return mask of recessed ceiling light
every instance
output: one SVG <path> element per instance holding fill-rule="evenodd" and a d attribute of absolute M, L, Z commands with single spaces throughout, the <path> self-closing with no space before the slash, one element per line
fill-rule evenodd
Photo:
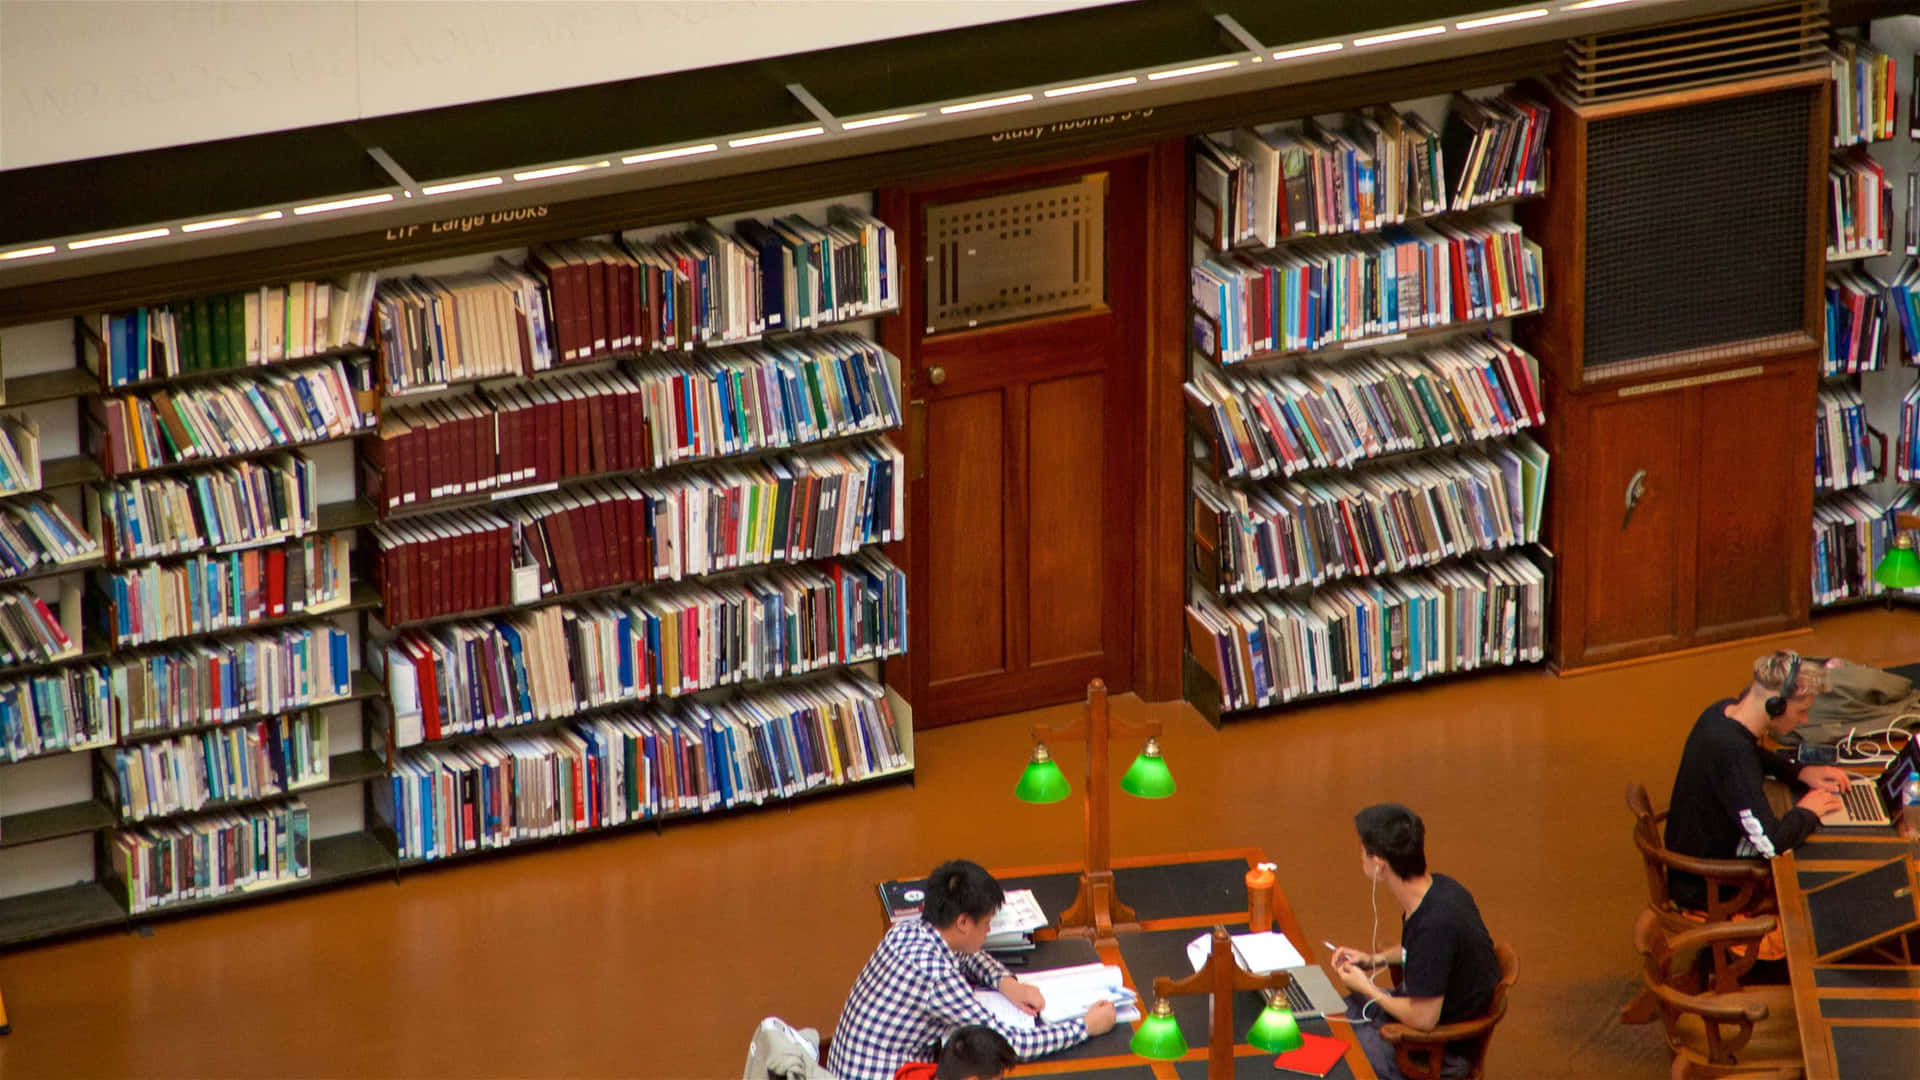
<path fill-rule="evenodd" d="M 432 196 L 500 185 L 505 181 L 499 176 L 479 178 L 424 186 L 421 190 L 426 195 Z"/>
<path fill-rule="evenodd" d="M 80 250 L 126 243 L 170 235 L 171 229 L 164 227 L 156 228 L 71 242 L 67 245 L 70 250 Z"/>
<path fill-rule="evenodd" d="M 884 126 L 924 117 L 925 112 L 907 112 L 886 115 L 845 122 L 840 126 L 845 130 L 856 130 L 873 127 Z"/>
<path fill-rule="evenodd" d="M 1134 75 L 1053 89 L 1044 91 L 1044 96 L 1050 98 L 1070 96 L 1136 84 L 1139 80 Z"/>
<path fill-rule="evenodd" d="M 679 158 L 717 151 L 719 145 L 712 143 L 706 143 L 625 156 L 621 160 L 623 165 L 633 165 Z"/>
<path fill-rule="evenodd" d="M 1033 100 L 1033 95 L 1029 93 L 1017 94 L 945 106 L 940 109 L 941 114 L 955 114 L 1000 107 L 1027 102 Z"/>
<path fill-rule="evenodd" d="M 728 145 L 733 148 L 741 148 L 816 136 L 824 134 L 825 129 L 820 126 L 806 127 L 761 135 L 729 140 Z"/>
<path fill-rule="evenodd" d="M 296 216 L 328 212 L 389 202 L 394 199 L 391 193 L 380 194 L 339 200 L 297 207 L 293 211 Z"/>
<path fill-rule="evenodd" d="M 1443 34 L 1446 28 L 1441 24 L 1379 35 L 1355 38 L 1353 44 L 1357 47 L 1366 47 Z"/>
<path fill-rule="evenodd" d="M 1220 70 L 1237 66 L 1238 60 L 1225 60 L 1150 73 L 1146 77 L 1151 81 L 1157 81 L 1190 76 Z"/>

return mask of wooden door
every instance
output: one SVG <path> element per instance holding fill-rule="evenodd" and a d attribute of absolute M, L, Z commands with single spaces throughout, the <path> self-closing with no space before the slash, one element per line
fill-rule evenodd
<path fill-rule="evenodd" d="M 996 177 L 963 185 L 882 192 L 880 214 L 901 233 L 906 266 L 921 271 L 904 291 L 904 319 L 890 320 L 885 342 L 904 362 L 912 406 L 907 567 L 911 621 L 905 683 L 917 726 L 932 726 L 1076 699 L 1095 675 L 1119 692 L 1132 686 L 1137 440 L 1145 335 L 1145 245 L 1148 157 L 1144 155 Z M 1065 269 L 1034 267 L 1040 296 L 1061 295 L 1056 308 L 1011 316 L 1035 290 L 1004 264 L 1057 257 L 1073 260 Z M 1100 230 L 1057 231 L 1072 198 L 1100 198 Z M 947 291 L 961 275 L 999 273 L 998 288 L 983 301 L 977 279 L 961 305 Z M 1026 230 L 1054 226 L 1057 243 L 1047 250 L 1018 251 Z M 999 251 L 1001 264 L 981 262 Z"/>

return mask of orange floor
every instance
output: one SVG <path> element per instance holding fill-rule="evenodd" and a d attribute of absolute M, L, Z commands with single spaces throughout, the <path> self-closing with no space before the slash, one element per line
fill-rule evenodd
<path fill-rule="evenodd" d="M 111 935 L 0 956 L 0 984 L 15 1031 L 0 1040 L 0 1077 L 633 1077 L 732 1080 L 755 1022 L 766 1013 L 825 1028 L 880 931 L 872 884 L 958 855 L 1001 866 L 1063 861 L 1078 855 L 1079 802 L 1029 808 L 1009 796 L 1027 750 L 1024 715 L 922 733 L 917 784 L 452 868 L 155 925 L 151 936 Z M 1619 1028 L 1612 1013 L 1631 993 L 1635 963 L 1627 937 L 1645 890 L 1621 798 L 1625 783 L 1639 778 L 1664 797 L 1686 728 L 1705 702 L 1739 686 L 1758 647 L 1747 645 L 1567 680 L 1531 670 L 1378 695 L 1213 732 L 1187 708 L 1116 699 L 1117 712 L 1159 716 L 1180 794 L 1164 802 L 1119 801 L 1115 819 L 1116 855 L 1259 844 L 1279 863 L 1280 882 L 1312 936 L 1364 943 L 1371 920 L 1349 817 L 1366 802 L 1402 800 L 1426 815 L 1432 864 L 1473 889 L 1494 933 L 1516 945 L 1523 975 L 1493 1049 L 1493 1076 L 1515 1078 L 1664 1077 L 1667 1065 L 1654 1028 Z M 1892 663 L 1920 658 L 1920 615 L 1866 609 L 1821 620 L 1812 634 L 1786 639 L 1801 650 Z M 1386 940 L 1397 923 L 1383 906 Z"/>

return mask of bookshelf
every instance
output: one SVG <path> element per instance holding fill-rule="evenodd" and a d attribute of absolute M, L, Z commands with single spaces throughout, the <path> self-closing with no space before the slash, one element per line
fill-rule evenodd
<path fill-rule="evenodd" d="M 76 653 L 0 670 L 0 687 L 50 677 L 96 707 L 45 727 L 53 739 L 0 745 L 1 947 L 448 862 L 405 855 L 406 820 L 379 805 L 420 756 L 463 762 L 535 746 L 578 767 L 647 778 L 631 821 L 609 813 L 550 834 L 514 827 L 511 842 L 454 850 L 452 858 L 745 810 L 912 777 L 911 709 L 869 673 L 904 650 L 904 588 L 878 550 L 902 534 L 901 369 L 871 341 L 872 320 L 898 311 L 899 268 L 884 226 L 844 200 L 762 211 L 771 228 L 700 223 L 546 245 L 344 276 L 341 283 L 286 282 L 10 332 L 9 406 L 48 422 L 39 492 L 0 495 L 0 503 L 55 498 L 96 549 L 0 582 L 60 596 Z M 550 610 L 648 613 L 676 597 L 729 595 L 756 602 L 792 654 L 662 679 L 620 697 L 427 739 L 402 737 L 421 720 L 395 707 L 383 651 L 393 644 L 533 619 Z M 531 537 L 541 518 L 615 489 L 637 495 L 639 506 L 708 496 L 731 530 L 723 562 L 686 562 L 677 535 L 659 576 L 642 528 L 636 578 L 482 604 L 472 591 L 426 617 L 383 623 L 390 602 L 375 571 L 376 529 L 431 530 L 484 509 Z M 280 587 L 271 560 L 321 550 L 345 556 L 354 583 L 298 612 L 260 605 L 123 639 L 116 631 L 140 597 L 204 602 L 203 574 L 232 574 L 237 591 Z M 493 473 L 458 472 L 437 496 L 387 503 L 402 459 L 378 452 L 396 415 L 454 419 L 449 401 L 484 404 Z M 227 539 L 128 531 L 127 507 L 153 510 L 164 486 L 223 514 Z M 263 845 L 254 880 L 159 882 L 158 868 L 201 866 L 221 837 Z M 662 771 L 658 747 L 631 738 L 632 771 L 598 742 L 646 731 L 700 766 Z M 489 553 L 488 573 L 538 582 L 530 540 Z M 243 668 L 274 658 L 284 685 L 218 703 Z M 233 508 L 271 493 L 293 517 L 236 533 Z M 245 426 L 253 438 L 180 460 L 176 436 L 212 422 L 216 444 Z M 784 270 L 784 309 L 801 317 L 769 326 L 763 266 Z M 270 341 L 297 298 L 317 327 L 309 339 Z M 544 423 L 581 441 L 535 462 L 532 431 Z M 335 396 L 327 409 L 288 379 L 325 366 Z M 771 543 L 774 494 L 790 497 L 792 542 Z M 627 345 L 590 345 L 595 318 L 633 330 Z M 129 458 L 130 423 L 142 421 L 157 457 Z M 201 488 L 220 475 L 243 476 L 221 501 Z M 659 647 L 640 640 L 632 657 L 658 671 Z M 623 309 L 614 263 L 636 271 Z M 185 773 L 212 759 L 220 768 L 182 788 Z M 719 610 L 694 605 L 682 617 L 711 622 Z M 491 417 L 524 405 L 519 428 Z M 570 681 L 564 657 L 543 676 Z"/>
<path fill-rule="evenodd" d="M 1186 697 L 1212 721 L 1541 658 L 1546 579 L 1537 546 L 1548 459 L 1526 433 L 1543 422 L 1538 364 L 1499 333 L 1511 320 L 1539 312 L 1547 300 L 1539 250 L 1507 215 L 1546 191 L 1545 109 L 1512 92 L 1479 92 L 1210 135 L 1194 139 L 1191 341 L 1186 391 L 1188 456 Z"/>

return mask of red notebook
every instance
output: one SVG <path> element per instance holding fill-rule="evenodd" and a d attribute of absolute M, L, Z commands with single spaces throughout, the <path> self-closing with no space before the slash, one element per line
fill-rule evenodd
<path fill-rule="evenodd" d="M 1303 1046 L 1280 1054 L 1273 1061 L 1276 1069 L 1324 1078 L 1342 1060 L 1350 1045 L 1346 1040 L 1302 1031 Z"/>

